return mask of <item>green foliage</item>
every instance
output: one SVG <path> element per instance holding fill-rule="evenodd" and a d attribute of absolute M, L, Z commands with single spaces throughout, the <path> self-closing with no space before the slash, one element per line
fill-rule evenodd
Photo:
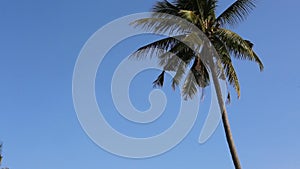
<path fill-rule="evenodd" d="M 209 70 L 206 65 L 199 57 L 207 54 L 204 53 L 210 51 L 201 51 L 201 53 L 195 53 L 185 42 L 193 42 L 195 47 L 203 45 L 202 41 L 198 39 L 193 39 L 192 27 L 196 27 L 202 31 L 207 37 L 217 52 L 220 58 L 217 65 L 219 65 L 219 77 L 227 80 L 229 84 L 233 86 L 239 98 L 240 96 L 240 86 L 237 74 L 232 63 L 232 58 L 247 60 L 256 62 L 262 72 L 264 67 L 262 62 L 253 50 L 253 44 L 248 40 L 244 39 L 236 33 L 230 30 L 226 29 L 226 26 L 233 26 L 244 20 L 255 6 L 254 0 L 237 0 L 218 16 L 215 13 L 218 2 L 217 0 L 175 0 L 172 3 L 165 0 L 155 3 L 153 8 L 153 12 L 159 12 L 173 15 L 187 20 L 189 24 L 183 23 L 179 20 L 169 19 L 163 14 L 155 14 L 151 17 L 135 21 L 132 25 L 156 33 L 175 32 L 179 34 L 178 36 L 164 38 L 139 48 L 132 56 L 138 58 L 151 57 L 156 56 L 159 60 L 159 64 L 165 69 L 154 82 L 154 86 L 163 86 L 164 75 L 165 71 L 171 71 L 176 73 L 172 80 L 172 88 L 175 89 L 183 80 L 182 94 L 185 99 L 192 98 L 199 88 L 204 88 L 209 85 L 210 79 L 209 74 Z M 230 99 L 230 93 L 227 98 Z M 192 65 L 191 67 L 187 65 Z"/>
<path fill-rule="evenodd" d="M 245 20 L 248 15 L 255 7 L 255 0 L 237 0 L 229 7 L 217 18 L 217 22 L 222 26 L 227 24 L 233 26 L 240 22 L 241 21 Z"/>

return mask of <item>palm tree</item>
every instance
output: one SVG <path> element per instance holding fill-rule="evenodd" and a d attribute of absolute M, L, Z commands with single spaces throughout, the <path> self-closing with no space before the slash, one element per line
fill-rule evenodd
<path fill-rule="evenodd" d="M 255 5 L 254 0 L 237 0 L 232 4 L 218 16 L 216 16 L 216 8 L 218 4 L 218 0 L 175 0 L 171 2 L 164 0 L 156 3 L 152 11 L 158 13 L 165 13 L 186 19 L 190 23 L 194 25 L 204 33 L 207 37 L 219 56 L 222 73 L 214 68 L 215 66 L 212 58 L 209 66 L 201 60 L 199 53 L 195 53 L 190 47 L 178 39 L 181 35 L 174 37 L 167 37 L 149 44 L 138 49 L 133 55 L 138 58 L 145 56 L 151 56 L 155 55 L 160 59 L 160 64 L 164 69 L 157 79 L 153 82 L 154 86 L 163 87 L 165 71 L 171 71 L 175 72 L 172 82 L 172 87 L 175 89 L 183 78 L 184 73 L 188 71 L 190 72 L 184 80 L 182 91 L 184 98 L 192 98 L 197 91 L 206 87 L 210 84 L 210 78 L 212 78 L 218 98 L 218 102 L 222 113 L 222 121 L 227 141 L 233 162 L 236 169 L 241 169 L 241 165 L 238 156 L 231 131 L 227 112 L 222 97 L 220 86 L 218 82 L 218 78 L 223 78 L 234 88 L 239 99 L 240 95 L 240 86 L 237 75 L 232 62 L 232 58 L 254 61 L 259 65 L 259 69 L 262 71 L 264 67 L 261 61 L 257 55 L 253 50 L 253 44 L 248 40 L 244 39 L 236 33 L 226 28 L 233 26 L 246 19 L 247 15 L 254 9 Z M 155 32 L 156 30 L 163 31 L 172 26 L 156 19 L 147 18 L 138 20 L 132 24 Z M 181 59 L 179 60 L 173 59 L 175 55 Z M 192 83 L 192 78 L 196 78 L 196 83 Z M 228 93 L 227 99 L 230 100 L 230 94 Z M 212 77 L 208 76 L 211 70 Z M 173 53 L 168 56 L 167 53 Z M 180 64 L 181 61 L 185 64 Z M 191 65 L 190 67 L 186 65 Z"/>

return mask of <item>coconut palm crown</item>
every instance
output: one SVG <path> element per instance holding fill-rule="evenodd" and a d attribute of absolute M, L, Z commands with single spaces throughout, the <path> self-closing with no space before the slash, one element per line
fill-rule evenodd
<path fill-rule="evenodd" d="M 240 84 L 234 67 L 232 62 L 232 58 L 248 60 L 256 62 L 258 65 L 260 70 L 262 71 L 264 67 L 260 59 L 253 50 L 253 44 L 248 40 L 243 39 L 241 36 L 226 28 L 234 26 L 241 21 L 245 20 L 249 13 L 255 6 L 254 0 L 237 0 L 232 4 L 218 16 L 216 16 L 216 8 L 218 5 L 218 0 L 176 0 L 172 2 L 165 0 L 156 3 L 152 10 L 154 12 L 170 14 L 185 19 L 194 25 L 204 33 L 210 41 L 216 50 L 220 58 L 226 79 L 229 84 L 233 86 L 239 99 L 240 95 Z M 196 84 L 190 83 L 191 79 L 188 75 L 184 81 L 183 90 L 182 90 L 184 98 L 191 98 L 197 91 L 198 87 L 202 88 L 202 89 L 209 85 L 210 79 L 208 71 L 205 65 L 194 51 L 186 45 L 174 37 L 169 37 L 154 42 L 140 48 L 133 55 L 139 58 L 143 56 L 156 55 L 160 60 L 160 65 L 165 69 L 162 72 L 154 82 L 154 86 L 163 86 L 165 71 L 173 71 L 177 74 L 173 77 L 172 86 L 175 90 L 175 88 L 183 78 L 183 74 L 189 69 L 193 74 L 196 80 Z M 135 22 L 135 26 L 140 26 L 147 29 L 157 29 L 158 27 L 167 26 L 150 19 L 146 19 Z M 190 67 L 181 67 L 174 63 L 175 60 L 163 54 L 152 49 L 157 49 L 164 50 L 165 53 L 173 53 L 183 61 L 187 65 L 193 65 Z M 186 88 L 186 84 L 188 84 L 190 88 Z M 230 94 L 226 97 L 230 100 Z"/>

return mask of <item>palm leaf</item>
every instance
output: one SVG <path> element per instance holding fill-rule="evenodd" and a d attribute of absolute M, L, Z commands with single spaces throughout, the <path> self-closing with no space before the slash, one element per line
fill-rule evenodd
<path fill-rule="evenodd" d="M 186 67 L 187 69 L 187 64 L 184 64 L 186 63 L 182 60 L 181 59 L 177 68 L 176 73 L 173 77 L 172 80 L 172 87 L 174 91 L 177 86 L 178 86 L 182 79 L 185 73 Z"/>
<path fill-rule="evenodd" d="M 204 17 L 210 20 L 211 19 L 215 19 L 216 15 L 215 17 L 215 13 L 217 5 L 217 0 L 206 0 L 208 1 L 204 1 L 206 2 L 205 5 L 202 10 L 204 10 Z"/>
<path fill-rule="evenodd" d="M 225 45 L 220 39 L 216 38 L 214 40 L 214 46 L 218 52 L 219 56 L 221 57 L 221 61 L 223 66 L 226 77 L 229 84 L 233 86 L 236 91 L 239 99 L 240 95 L 240 86 L 237 74 L 232 63 L 230 56 L 230 54 Z M 230 103 L 230 93 L 228 93 L 227 99 Z"/>
<path fill-rule="evenodd" d="M 193 53 L 190 48 L 185 45 L 184 43 L 180 42 L 178 42 L 178 44 L 172 48 L 166 53 L 161 55 L 158 57 L 160 61 L 160 63 L 159 61 L 160 66 L 164 67 L 164 69 L 170 71 L 174 71 L 176 70 L 179 63 L 182 59 L 185 63 L 186 62 L 192 57 Z"/>
<path fill-rule="evenodd" d="M 232 85 L 236 91 L 239 99 L 241 94 L 239 80 L 231 60 L 229 57 L 224 56 L 223 58 L 222 56 L 222 60 L 224 67 L 227 79 L 230 85 Z"/>
<path fill-rule="evenodd" d="M 153 83 L 153 87 L 162 87 L 164 83 L 164 77 L 165 71 L 162 71 L 162 72 Z"/>
<path fill-rule="evenodd" d="M 191 30 L 195 29 L 195 25 L 181 18 L 176 16 L 163 13 L 153 13 L 151 17 L 147 18 L 139 19 L 129 24 L 135 27 L 138 27 L 146 31 L 157 34 L 166 34 L 170 36 L 172 36 L 175 34 L 179 35 L 180 34 L 186 34 L 194 31 Z"/>
<path fill-rule="evenodd" d="M 159 40 L 156 41 L 139 48 L 130 56 L 139 59 L 143 59 L 143 57 L 150 56 L 150 58 L 154 56 L 158 56 L 161 55 L 166 52 L 170 49 L 175 47 L 179 42 L 177 39 L 179 39 L 186 35 L 178 35 L 180 36 L 169 37 Z"/>
<path fill-rule="evenodd" d="M 227 24 L 232 26 L 240 22 L 240 21 L 244 21 L 248 15 L 255 7 L 255 0 L 238 0 L 236 1 L 222 13 L 217 18 L 216 22 L 223 26 Z"/>
<path fill-rule="evenodd" d="M 199 87 L 204 88 L 209 85 L 209 75 L 208 71 L 206 67 L 200 58 L 201 57 L 196 57 L 194 63 L 191 68 L 191 70 L 193 73 L 196 81 L 199 86 Z"/>
<path fill-rule="evenodd" d="M 203 3 L 203 1 L 195 0 L 188 0 L 190 1 L 184 0 L 176 0 L 175 3 L 176 6 L 181 9 L 184 10 L 199 11 L 200 8 L 199 3 Z"/>
<path fill-rule="evenodd" d="M 154 12 L 165 13 L 173 15 L 178 16 L 178 13 L 180 9 L 177 9 L 179 8 L 166 0 L 159 2 L 157 2 L 153 8 L 152 12 L 153 11 Z"/>
<path fill-rule="evenodd" d="M 254 60 L 258 63 L 261 71 L 264 69 L 264 66 L 262 62 L 256 53 L 253 51 L 253 56 Z"/>
<path fill-rule="evenodd" d="M 192 99 L 195 94 L 196 94 L 198 85 L 194 76 L 193 72 L 191 71 L 190 71 L 187 76 L 183 85 L 182 90 L 182 95 L 185 100 L 190 99 Z"/>
<path fill-rule="evenodd" d="M 218 37 L 225 45 L 228 51 L 234 55 L 232 56 L 234 56 L 239 59 L 247 59 L 245 60 L 255 61 L 259 66 L 260 70 L 263 70 L 264 67 L 262 62 L 259 58 L 254 52 L 251 47 L 251 45 L 248 40 L 245 40 L 237 34 L 229 30 L 220 28 L 216 33 Z"/>

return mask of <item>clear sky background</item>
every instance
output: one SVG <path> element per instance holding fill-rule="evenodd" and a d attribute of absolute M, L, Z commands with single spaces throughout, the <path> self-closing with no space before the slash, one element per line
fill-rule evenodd
<path fill-rule="evenodd" d="M 206 117 L 209 104 L 209 89 L 207 89 L 207 99 L 201 104 L 200 113 L 193 129 L 186 139 L 174 149 L 157 157 L 139 160 L 121 158 L 104 151 L 91 141 L 82 129 L 77 119 L 72 100 L 72 73 L 78 55 L 83 45 L 92 34 L 107 23 L 122 16 L 138 12 L 148 12 L 154 3 L 154 0 L 142 1 L 138 0 L 124 1 L 119 0 L 101 1 L 84 1 L 56 0 L 48 1 L 30 0 L 24 1 L 0 0 L 0 140 L 4 143 L 3 156 L 3 165 L 15 169 L 50 169 L 54 168 L 65 169 L 99 168 L 154 169 L 210 168 L 214 169 L 221 168 L 228 169 L 233 168 L 224 135 L 223 129 L 221 125 L 210 139 L 204 144 L 198 144 L 197 140 L 204 121 Z M 290 0 L 266 0 L 257 2 L 257 7 L 247 20 L 233 30 L 255 43 L 255 49 L 265 64 L 265 69 L 261 74 L 255 64 L 248 62 L 235 61 L 242 89 L 241 99 L 237 100 L 234 93 L 232 102 L 228 107 L 232 130 L 241 160 L 244 169 L 296 169 L 300 168 L 300 122 L 300 81 L 299 28 L 300 24 L 299 15 L 299 2 Z M 111 97 L 108 92 L 110 86 L 109 82 L 114 66 L 133 51 L 150 40 L 146 36 L 132 38 L 121 43 L 113 49 L 106 58 L 99 74 L 96 80 L 99 105 L 104 109 L 106 118 L 118 131 L 137 136 L 149 136 L 163 130 L 172 124 L 172 120 L 176 119 L 176 113 L 172 114 L 176 107 L 176 98 L 180 94 L 171 92 L 168 82 L 164 88 L 170 101 L 174 102 L 157 124 L 151 124 L 147 126 L 130 123 L 117 116 L 112 104 Z M 158 71 L 149 71 L 137 77 L 133 82 L 131 90 L 132 100 L 136 108 L 145 109 L 150 105 L 147 101 L 148 94 L 152 87 L 151 83 L 157 75 Z M 229 0 L 220 0 L 218 13 L 233 1 Z"/>

